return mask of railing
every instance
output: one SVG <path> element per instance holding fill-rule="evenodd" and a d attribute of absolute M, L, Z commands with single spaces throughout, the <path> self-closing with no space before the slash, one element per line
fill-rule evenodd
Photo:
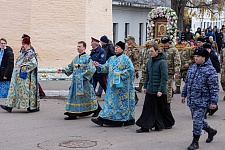
<path fill-rule="evenodd" d="M 64 74 L 66 73 L 57 73 L 57 69 L 59 68 L 38 68 L 38 79 L 41 80 L 71 80 L 72 78 L 72 76 L 68 76 Z"/>

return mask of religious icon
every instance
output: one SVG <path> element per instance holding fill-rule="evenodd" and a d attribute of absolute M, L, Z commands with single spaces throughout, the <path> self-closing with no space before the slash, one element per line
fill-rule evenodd
<path fill-rule="evenodd" d="M 166 26 L 164 24 L 160 24 L 159 26 L 158 24 L 158 36 L 165 36 L 166 34 Z"/>
<path fill-rule="evenodd" d="M 167 22 L 155 22 L 155 39 L 160 39 L 165 36 L 166 36 L 166 26 Z"/>

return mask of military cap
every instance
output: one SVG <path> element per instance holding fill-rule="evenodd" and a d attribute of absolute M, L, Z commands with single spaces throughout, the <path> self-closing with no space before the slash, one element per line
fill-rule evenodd
<path fill-rule="evenodd" d="M 199 37 L 198 37 L 197 41 L 205 42 L 205 39 L 201 36 Z"/>
<path fill-rule="evenodd" d="M 135 41 L 135 38 L 132 36 L 128 35 L 126 39 L 125 37 L 125 41 L 131 40 Z"/>
<path fill-rule="evenodd" d="M 194 55 L 199 55 L 200 56 L 207 57 L 209 53 L 208 52 L 205 48 L 196 48 L 194 52 Z"/>
<path fill-rule="evenodd" d="M 161 42 L 164 44 L 170 41 L 170 38 L 167 36 L 165 36 L 161 38 Z"/>
<path fill-rule="evenodd" d="M 211 49 L 211 45 L 212 47 L 211 43 L 204 43 L 203 46 L 203 48 L 207 48 Z"/>
<path fill-rule="evenodd" d="M 91 37 L 91 42 L 95 42 L 98 43 L 101 42 L 97 39 L 93 37 Z"/>

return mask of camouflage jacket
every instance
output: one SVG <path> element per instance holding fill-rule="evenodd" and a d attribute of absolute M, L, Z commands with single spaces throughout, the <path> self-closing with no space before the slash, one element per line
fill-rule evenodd
<path fill-rule="evenodd" d="M 204 64 L 198 65 L 195 63 L 191 66 L 189 67 L 187 75 L 185 82 L 185 84 L 182 91 L 182 97 L 187 97 L 187 103 L 189 107 L 194 108 L 198 107 L 205 108 L 209 107 L 210 104 L 216 104 L 218 101 L 219 84 L 218 83 L 218 76 L 209 58 Z"/>
<path fill-rule="evenodd" d="M 141 60 L 142 64 L 141 65 L 144 72 L 146 70 L 146 66 L 148 61 L 151 57 L 150 56 L 150 52 L 148 47 L 143 49 L 142 50 L 142 62 Z"/>
<path fill-rule="evenodd" d="M 180 56 L 181 62 L 181 66 L 180 70 L 183 71 L 187 71 L 189 67 L 193 62 L 193 59 L 192 48 L 188 47 L 189 48 L 183 48 L 179 49 L 178 47 L 178 49 Z"/>
<path fill-rule="evenodd" d="M 224 70 L 225 66 L 225 48 L 223 48 L 220 55 L 220 60 L 221 68 L 223 68 Z"/>
<path fill-rule="evenodd" d="M 176 73 L 180 74 L 181 62 L 180 55 L 177 49 L 172 45 L 168 46 L 170 47 L 163 47 L 162 50 L 166 55 L 166 59 L 168 66 L 168 74 L 170 75 L 174 75 Z"/>
<path fill-rule="evenodd" d="M 134 46 L 130 46 L 126 47 L 125 51 L 124 49 L 124 54 L 126 54 L 131 60 L 135 69 L 135 71 L 137 71 L 141 69 L 141 57 L 142 53 L 141 52 L 137 47 L 137 45 L 132 45 Z"/>

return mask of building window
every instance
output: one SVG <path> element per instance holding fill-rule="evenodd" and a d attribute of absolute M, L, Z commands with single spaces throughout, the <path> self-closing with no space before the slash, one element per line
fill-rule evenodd
<path fill-rule="evenodd" d="M 113 23 L 113 43 L 115 44 L 118 40 L 118 23 Z"/>
<path fill-rule="evenodd" d="M 139 46 L 143 45 L 143 23 L 139 23 Z"/>
<path fill-rule="evenodd" d="M 148 39 L 148 23 L 146 23 L 146 42 Z"/>
<path fill-rule="evenodd" d="M 129 26 L 130 24 L 129 23 L 125 23 L 125 39 L 129 34 Z"/>

